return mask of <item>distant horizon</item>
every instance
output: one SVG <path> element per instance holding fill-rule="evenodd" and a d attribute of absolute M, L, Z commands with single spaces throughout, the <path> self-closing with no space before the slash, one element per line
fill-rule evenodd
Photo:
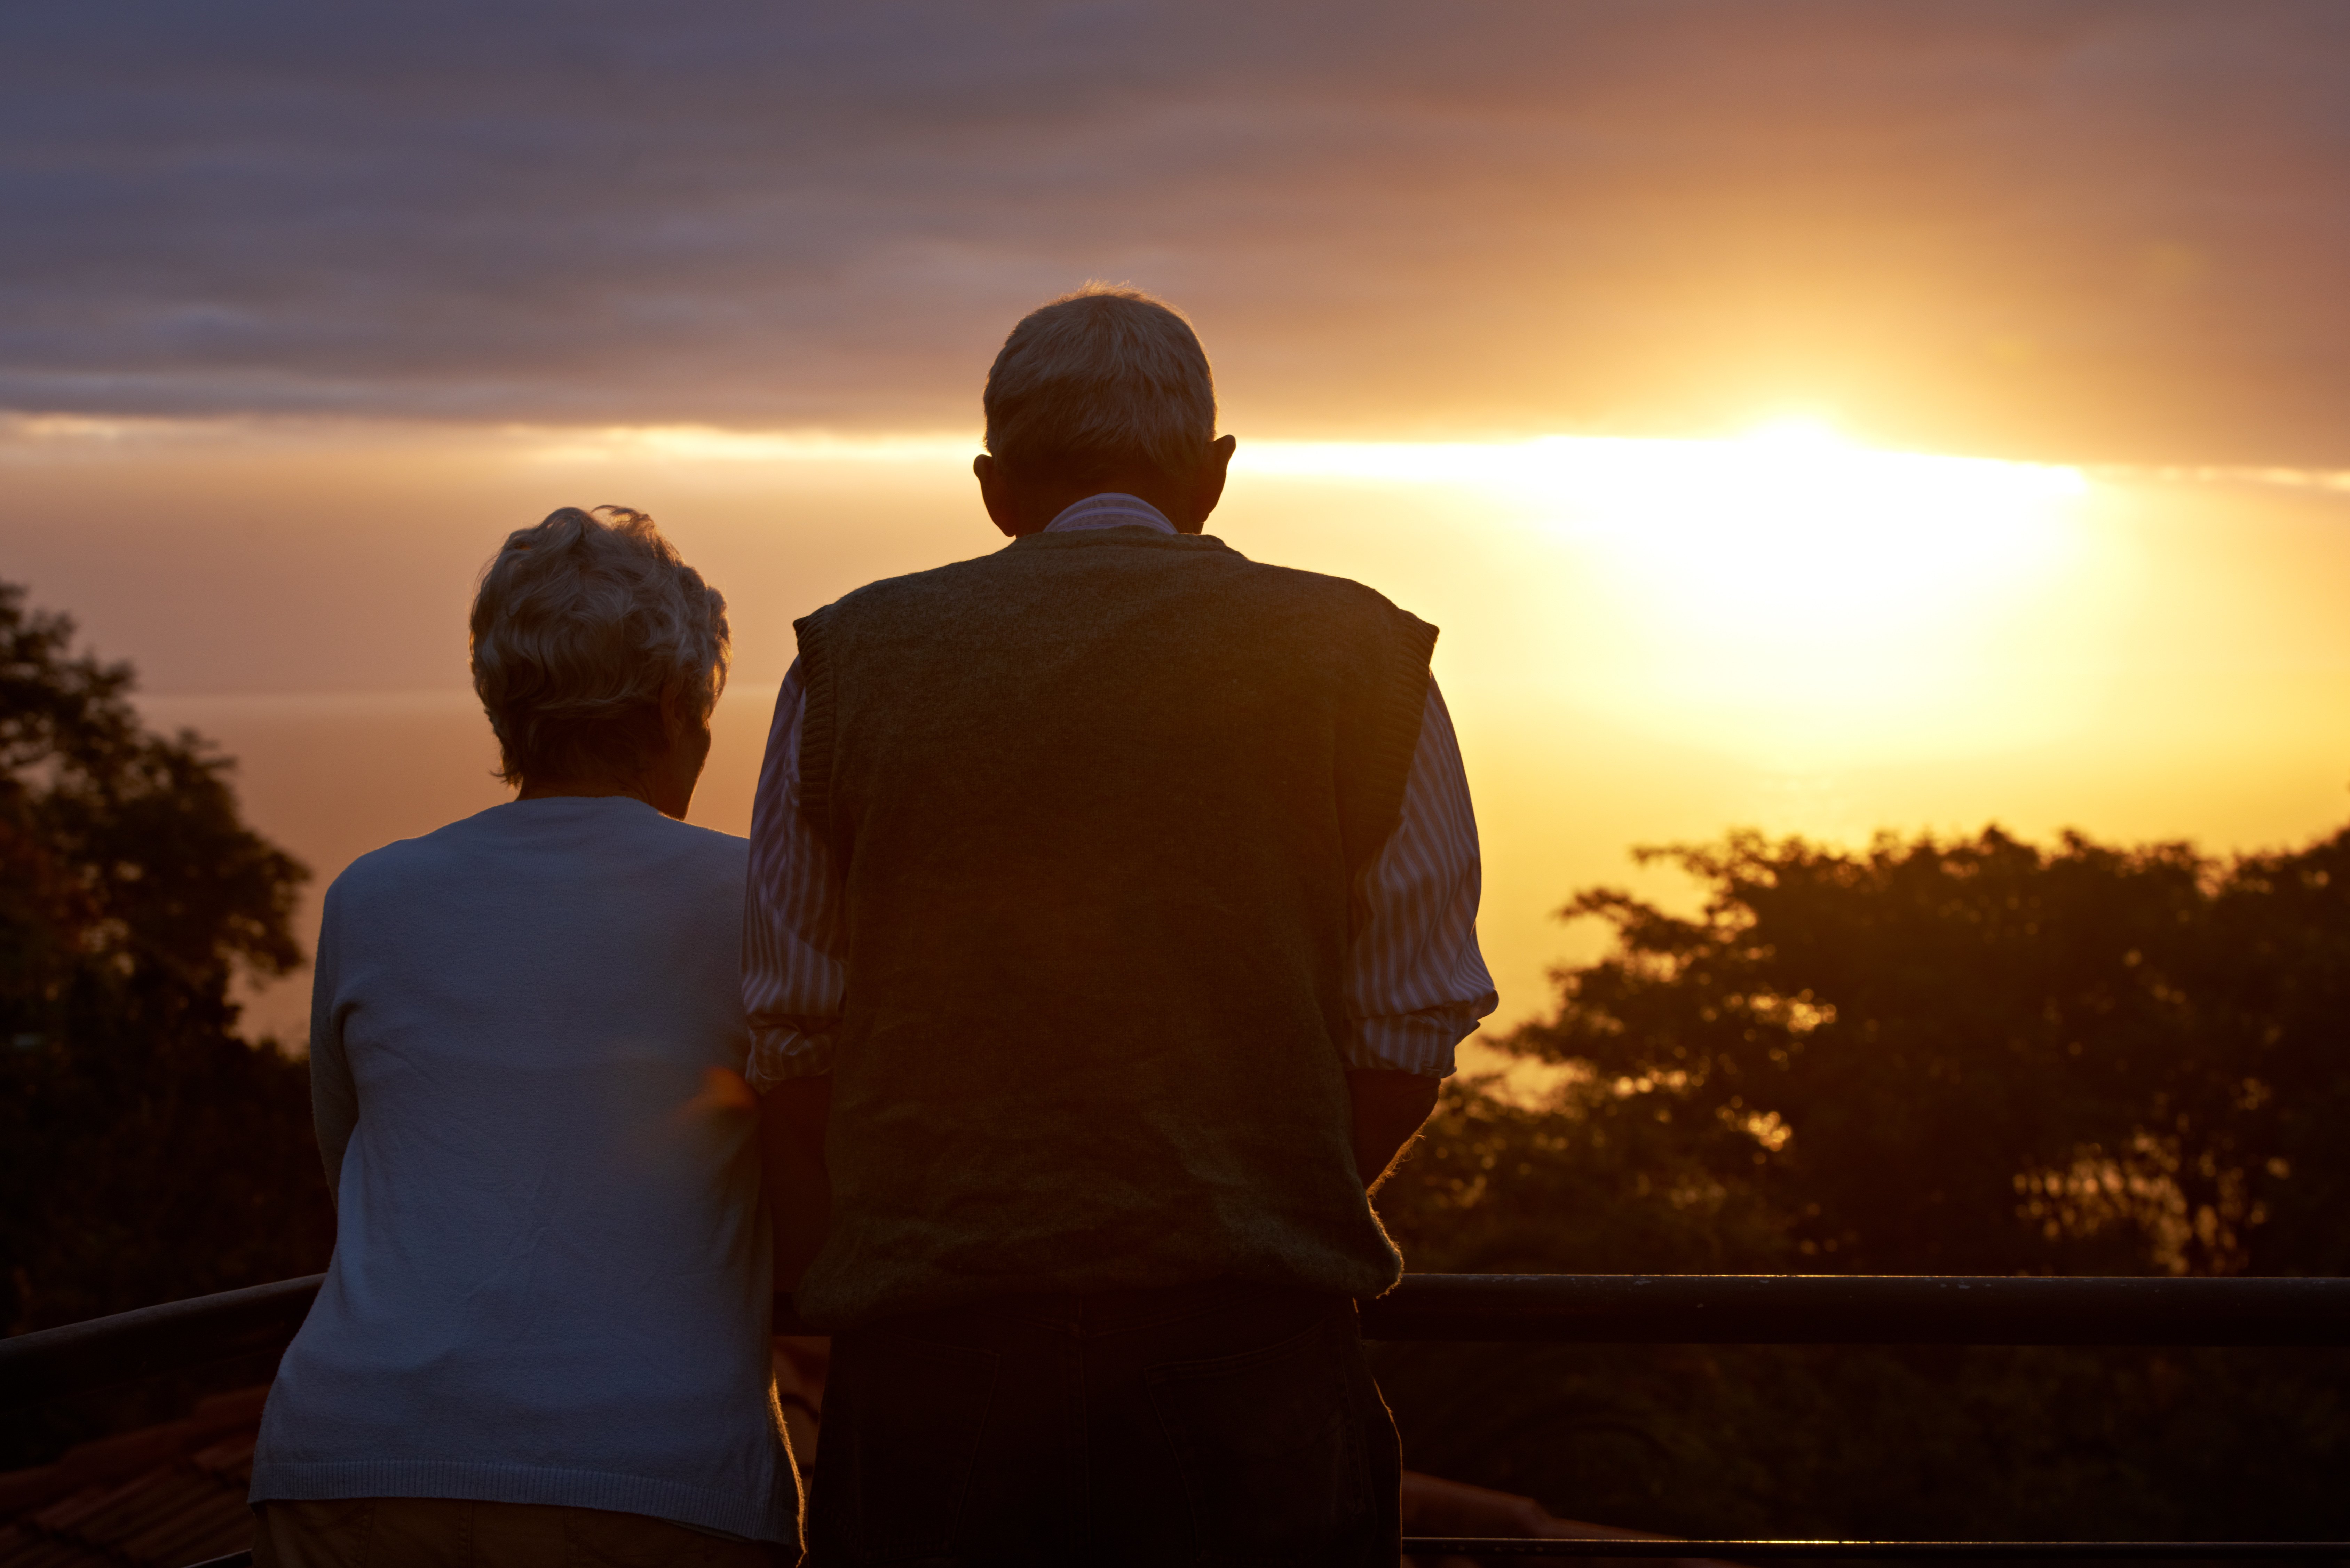
<path fill-rule="evenodd" d="M 0 462 L 68 462 L 130 449 L 190 455 L 244 447 L 246 456 L 273 450 L 309 457 L 403 447 L 448 452 L 491 452 L 507 459 L 556 463 L 669 459 L 718 463 L 881 464 L 942 462 L 962 472 L 985 444 L 974 387 L 968 421 L 923 426 L 816 421 L 799 423 L 480 420 L 319 410 L 163 415 L 0 407 Z M 1256 425 L 1220 406 L 1218 426 L 1253 457 L 1274 453 L 1280 472 L 1330 472 L 1351 453 L 1445 454 L 1561 445 L 1688 445 L 1742 440 L 1775 427 L 1820 427 L 1861 449 L 1890 455 L 2062 469 L 2119 481 L 2247 485 L 2350 493 L 2350 465 L 2282 461 L 2230 462 L 2177 452 L 2166 461 L 2132 462 L 2091 449 L 1933 447 L 1876 439 L 1862 418 L 1830 406 L 1760 404 L 1744 415 L 1686 428 L 1412 423 L 1386 431 L 1363 422 L 1276 419 Z"/>
<path fill-rule="evenodd" d="M 2188 838 L 2220 855 L 2304 843 L 2350 817 L 2350 494 L 2330 475 L 2134 475 L 1877 452 L 1800 429 L 1746 443 L 1247 443 L 1214 531 L 1257 557 L 1358 577 L 1442 628 L 1435 670 L 1460 728 L 1487 853 L 1483 936 L 1503 996 L 1496 1029 L 1546 1010 L 1551 964 L 1595 956 L 1605 933 L 1549 918 L 1580 887 L 1619 884 L 1686 908 L 1678 874 L 1629 864 L 1635 844 L 1714 839 L 1737 826 L 1856 846 L 1877 830 L 1970 834 L 1993 822 L 2040 843 L 2070 826 L 2122 844 Z M 644 505 L 731 600 L 737 660 L 693 820 L 741 833 L 794 618 L 864 581 L 997 548 L 967 473 L 968 444 L 839 459 L 629 440 L 554 452 L 488 435 L 453 455 L 421 442 L 309 455 L 210 443 L 117 446 L 109 461 L 18 462 L 19 504 L 0 524 L 10 576 L 79 621 L 88 647 L 138 665 L 142 711 L 209 732 L 235 755 L 255 820 L 318 872 L 302 914 L 352 855 L 505 799 L 465 672 L 463 623 L 475 573 L 504 532 L 566 501 Z M 300 980 L 277 986 L 262 1011 L 286 1033 L 298 1023 Z"/>

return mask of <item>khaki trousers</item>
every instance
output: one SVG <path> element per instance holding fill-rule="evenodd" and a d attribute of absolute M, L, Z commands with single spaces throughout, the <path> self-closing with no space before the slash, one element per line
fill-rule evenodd
<path fill-rule="evenodd" d="M 255 1568 L 790 1568 L 798 1553 L 773 1544 L 726 1540 L 648 1516 L 578 1508 L 452 1500 L 390 1498 L 323 1501 L 274 1501 L 255 1505 Z"/>

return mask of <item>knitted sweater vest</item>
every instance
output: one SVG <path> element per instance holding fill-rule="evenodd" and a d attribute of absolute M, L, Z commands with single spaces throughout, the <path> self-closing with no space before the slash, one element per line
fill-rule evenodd
<path fill-rule="evenodd" d="M 802 737 L 803 803 L 844 866 L 846 983 L 827 1152 L 834 1191 L 830 1237 L 800 1288 L 801 1310 L 837 1327 L 1018 1294 L 1169 1285 L 1228 1276 L 1370 1296 L 1392 1285 L 1401 1265 L 1368 1204 L 1351 1156 L 1341 996 L 1353 879 L 1394 830 L 1419 727 L 1435 630 L 1356 582 L 1253 563 L 1211 537 L 1113 529 L 1025 536 L 991 556 L 868 586 L 796 623 L 807 701 Z"/>

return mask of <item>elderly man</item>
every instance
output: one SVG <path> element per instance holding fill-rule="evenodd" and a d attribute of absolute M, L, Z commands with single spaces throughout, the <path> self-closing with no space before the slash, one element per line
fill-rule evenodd
<path fill-rule="evenodd" d="M 809 1523 L 812 1563 L 1395 1563 L 1399 1459 L 1394 1428 L 1362 1358 L 1353 1302 L 1389 1289 L 1401 1267 L 1367 1197 L 1427 1117 L 1457 1045 L 1496 1001 L 1473 935 L 1480 877 L 1474 826 L 1454 735 L 1428 670 L 1436 631 L 1357 583 L 1253 563 L 1201 530 L 1222 495 L 1234 439 L 1216 436 L 1209 362 L 1183 317 L 1138 292 L 1090 286 L 1022 319 L 990 371 L 978 479 L 988 515 L 1013 543 L 990 556 L 868 586 L 798 622 L 799 657 L 779 699 L 754 816 L 744 976 L 785 1278 L 804 1314 L 837 1334 Z"/>

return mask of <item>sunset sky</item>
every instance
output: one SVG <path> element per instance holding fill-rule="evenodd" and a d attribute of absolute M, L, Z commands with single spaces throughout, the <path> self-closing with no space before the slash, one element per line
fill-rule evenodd
<path fill-rule="evenodd" d="M 1487 940 L 1510 1022 L 1544 1005 L 1545 964 L 1593 950 L 1546 913 L 1597 879 L 1679 895 L 1625 849 L 1745 825 L 1861 842 L 1877 826 L 2194 838 L 2220 850 L 2306 839 L 2350 813 L 2350 12 L 2331 1 L 1585 1 L 1431 5 L 526 4 L 339 7 L 232 3 L 11 8 L 0 16 L 0 186 L 11 221 L 0 278 L 0 572 L 140 669 L 157 722 L 196 724 L 240 755 L 252 815 L 328 877 L 356 852 L 501 799 L 463 677 L 463 603 L 496 539 L 558 504 L 621 502 L 651 510 L 733 603 L 739 661 L 697 818 L 739 831 L 792 618 L 865 580 L 990 548 L 968 474 L 985 364 L 1019 313 L 1091 275 L 1134 282 L 1181 305 L 1201 330 L 1241 454 L 1217 533 L 1260 558 L 1360 576 L 1444 628 L 1436 668 L 1460 722 L 1488 846 Z M 300 987 L 264 999 L 257 1022 L 289 1032 Z"/>

